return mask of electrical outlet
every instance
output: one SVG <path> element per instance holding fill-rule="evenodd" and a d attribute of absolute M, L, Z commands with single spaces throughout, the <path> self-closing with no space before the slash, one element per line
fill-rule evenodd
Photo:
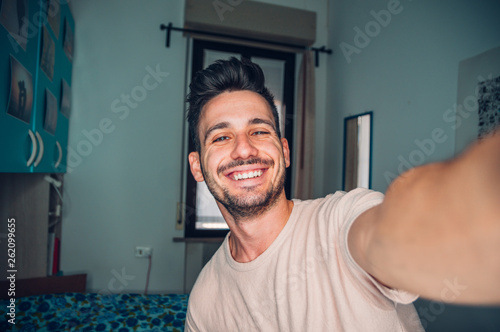
<path fill-rule="evenodd" d="M 135 248 L 135 256 L 141 258 L 147 258 L 151 256 L 152 254 L 152 247 L 138 246 Z"/>

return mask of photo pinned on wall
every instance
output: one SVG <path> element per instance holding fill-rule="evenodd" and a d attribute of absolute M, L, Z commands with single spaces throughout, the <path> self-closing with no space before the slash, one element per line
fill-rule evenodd
<path fill-rule="evenodd" d="M 24 51 L 26 51 L 29 21 L 28 19 L 29 9 L 27 0 L 2 0 L 0 3 L 0 22 L 9 33 L 8 39 L 13 39 L 21 46 Z"/>
<path fill-rule="evenodd" d="M 50 26 L 56 37 L 56 39 L 59 39 L 60 23 L 61 18 L 60 9 L 60 0 L 49 0 L 47 3 L 47 20 Z"/>
<path fill-rule="evenodd" d="M 31 122 L 31 118 L 33 105 L 33 81 L 31 73 L 12 56 L 11 57 L 11 85 L 9 101 L 7 113 L 29 124 Z"/>
<path fill-rule="evenodd" d="M 42 49 L 40 67 L 51 81 L 53 80 L 54 71 L 55 55 L 55 44 L 47 29 L 43 26 L 43 39 L 42 43 L 43 45 Z"/>
<path fill-rule="evenodd" d="M 63 44 L 64 50 L 69 60 L 72 61 L 73 59 L 74 39 L 74 34 L 68 21 L 66 20 L 65 19 L 64 32 L 64 40 Z"/>
<path fill-rule="evenodd" d="M 500 76 L 493 79 L 486 80 L 478 84 L 478 110 L 479 120 L 478 137 L 479 139 L 483 138 L 500 125 Z"/>
<path fill-rule="evenodd" d="M 44 128 L 49 134 L 55 135 L 57 124 L 57 100 L 55 96 L 46 88 L 45 109 Z"/>
<path fill-rule="evenodd" d="M 70 116 L 71 108 L 71 88 L 65 80 L 63 78 L 61 86 L 61 105 L 60 109 L 62 114 L 67 118 L 71 117 Z"/>

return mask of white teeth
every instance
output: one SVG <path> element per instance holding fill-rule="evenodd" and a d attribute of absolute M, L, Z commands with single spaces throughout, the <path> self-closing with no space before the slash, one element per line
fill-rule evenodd
<path fill-rule="evenodd" d="M 233 177 L 235 181 L 236 180 L 245 179 L 258 177 L 262 175 L 264 173 L 260 170 L 258 171 L 243 173 L 238 174 Z"/>

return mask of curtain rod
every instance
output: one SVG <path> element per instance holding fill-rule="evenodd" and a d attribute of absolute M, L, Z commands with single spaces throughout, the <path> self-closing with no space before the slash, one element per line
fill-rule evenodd
<path fill-rule="evenodd" d="M 225 34 L 209 32 L 191 29 L 182 28 L 174 27 L 171 22 L 167 25 L 163 24 L 159 25 L 161 30 L 167 30 L 166 39 L 166 47 L 169 48 L 170 46 L 170 39 L 171 31 L 178 31 L 198 34 L 207 35 L 219 37 L 242 40 L 246 41 L 262 43 L 273 45 L 299 49 L 304 50 L 310 50 L 315 52 L 315 59 L 316 67 L 320 66 L 319 65 L 319 53 L 324 53 L 331 54 L 333 53 L 331 49 L 326 49 L 325 45 L 320 48 L 310 47 L 292 44 L 287 43 L 275 42 L 264 40 L 252 38 L 236 36 Z"/>

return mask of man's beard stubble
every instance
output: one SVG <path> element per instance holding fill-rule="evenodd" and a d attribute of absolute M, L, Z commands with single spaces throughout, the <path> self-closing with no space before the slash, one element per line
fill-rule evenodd
<path fill-rule="evenodd" d="M 201 170 L 208 188 L 216 200 L 224 206 L 235 220 L 243 220 L 258 216 L 267 211 L 276 204 L 281 193 L 284 189 L 284 184 L 286 175 L 284 162 L 282 162 L 279 178 L 275 186 L 272 186 L 264 195 L 260 195 L 256 197 L 252 197 L 239 195 L 232 195 L 227 187 L 221 187 L 216 184 L 212 176 L 207 174 L 201 164 Z M 274 161 L 255 158 L 245 160 L 237 160 L 220 167 L 217 171 L 217 175 L 225 170 L 234 167 L 255 164 L 263 164 L 267 166 L 274 166 Z M 253 187 L 247 189 L 250 196 Z M 217 187 L 222 190 L 222 195 L 217 189 Z"/>

